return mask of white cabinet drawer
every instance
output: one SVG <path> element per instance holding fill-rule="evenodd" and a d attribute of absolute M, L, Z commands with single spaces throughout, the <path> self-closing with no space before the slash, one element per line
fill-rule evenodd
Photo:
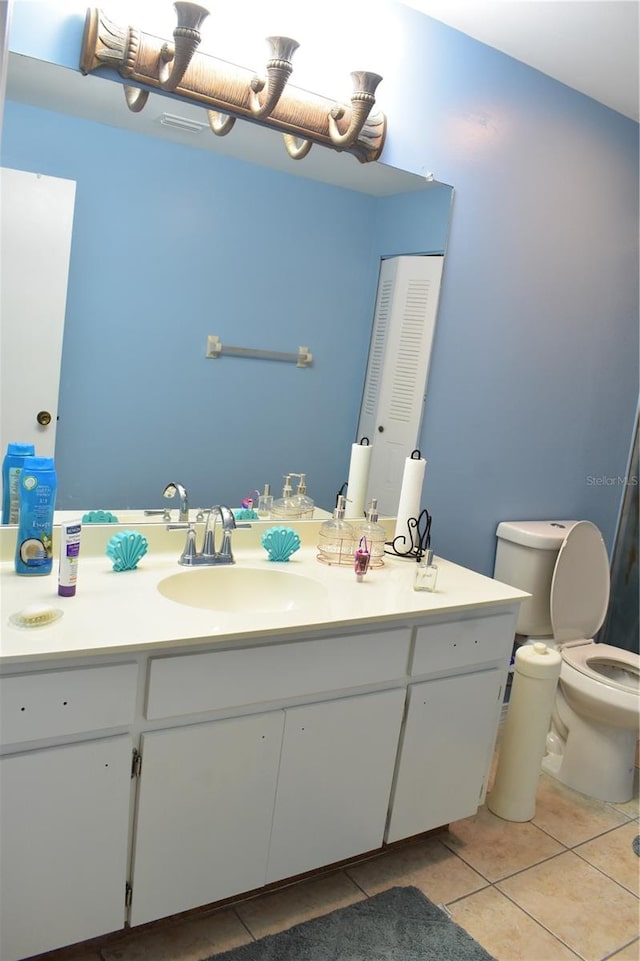
<path fill-rule="evenodd" d="M 417 629 L 415 648 L 411 668 L 411 675 L 420 675 L 507 659 L 511 653 L 515 629 L 515 614 L 506 613 L 482 618 L 475 617 L 464 620 L 457 620 L 424 626 Z"/>
<path fill-rule="evenodd" d="M 236 706 L 280 700 L 373 684 L 405 677 L 408 670 L 410 632 L 408 627 L 384 632 L 269 645 L 257 647 L 153 659 L 151 663 L 146 718 L 153 719 L 223 709 Z"/>
<path fill-rule="evenodd" d="M 137 682 L 137 664 L 131 663 L 85 669 L 73 669 L 0 677 L 0 734 L 2 743 L 8 744 L 123 726 L 132 722 L 134 718 Z"/>

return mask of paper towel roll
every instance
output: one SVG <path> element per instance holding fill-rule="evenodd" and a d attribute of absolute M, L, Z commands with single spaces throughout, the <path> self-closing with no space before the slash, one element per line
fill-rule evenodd
<path fill-rule="evenodd" d="M 420 512 L 420 506 L 423 482 L 425 474 L 426 462 L 424 458 L 407 457 L 405 462 L 394 537 L 402 536 L 406 538 L 404 545 L 400 542 L 399 549 L 410 548 L 408 522 L 409 518 L 417 519 Z"/>
<path fill-rule="evenodd" d="M 532 645 L 524 645 L 516 651 L 513 680 L 505 727 L 502 735 L 494 784 L 486 800 L 487 808 L 505 820 L 520 822 L 531 820 L 535 815 L 537 789 L 561 666 L 561 655 L 542 642 L 536 642 Z"/>
<path fill-rule="evenodd" d="M 346 497 L 347 501 L 345 511 L 345 517 L 361 519 L 365 514 L 365 503 L 371 460 L 372 446 L 368 444 L 352 444 L 351 454 Z"/>

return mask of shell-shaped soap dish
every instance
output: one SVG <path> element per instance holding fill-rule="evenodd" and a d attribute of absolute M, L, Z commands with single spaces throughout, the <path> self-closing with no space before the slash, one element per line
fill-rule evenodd
<path fill-rule="evenodd" d="M 92 510 L 82 516 L 82 523 L 94 523 L 103 524 L 112 523 L 116 524 L 119 523 L 118 517 L 109 511 L 99 510 Z"/>
<path fill-rule="evenodd" d="M 299 549 L 301 543 L 299 535 L 295 531 L 290 528 L 284 527 L 273 527 L 264 532 L 261 539 L 262 546 L 267 550 L 270 561 L 288 561 L 291 555 Z"/>
<path fill-rule="evenodd" d="M 106 552 L 113 562 L 113 570 L 117 572 L 136 569 L 139 560 L 146 554 L 148 547 L 148 541 L 143 535 L 136 531 L 124 531 L 113 536 L 108 542 Z"/>

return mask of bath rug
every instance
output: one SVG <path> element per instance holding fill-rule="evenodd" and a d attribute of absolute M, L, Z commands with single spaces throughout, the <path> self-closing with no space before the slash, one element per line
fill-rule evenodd
<path fill-rule="evenodd" d="M 415 887 L 396 887 L 357 903 L 295 926 L 290 929 L 234 949 L 208 957 L 205 961 L 496 961 L 493 957 L 442 910 L 431 902 Z"/>
<path fill-rule="evenodd" d="M 632 848 L 636 855 L 640 856 L 640 835 L 637 835 L 632 842 Z"/>

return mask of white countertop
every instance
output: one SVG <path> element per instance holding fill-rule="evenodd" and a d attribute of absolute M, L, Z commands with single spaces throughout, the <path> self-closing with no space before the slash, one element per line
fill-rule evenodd
<path fill-rule="evenodd" d="M 312 578 L 324 586 L 321 602 L 304 609 L 264 613 L 252 610 L 250 594 L 244 610 L 231 613 L 193 608 L 162 597 L 157 586 L 163 578 L 183 571 L 186 577 L 193 571 L 176 563 L 182 542 L 173 535 L 171 552 L 162 540 L 143 557 L 137 570 L 115 573 L 108 557 L 88 550 L 89 557 L 81 553 L 76 597 L 64 598 L 57 595 L 57 560 L 50 576 L 17 576 L 11 560 L 0 563 L 1 632 L 0 639 L 0 664 L 89 656 L 255 639 L 305 632 L 440 615 L 473 608 L 506 606 L 529 596 L 518 590 L 437 557 L 438 580 L 436 593 L 414 592 L 415 561 L 386 557 L 384 567 L 370 570 L 360 583 L 350 567 L 327 566 L 317 560 L 312 529 L 302 542 L 308 542 L 285 563 L 269 561 L 263 548 L 255 546 L 256 536 L 243 531 L 235 532 L 235 571 L 244 568 L 267 568 Z M 63 616 L 50 626 L 20 629 L 9 624 L 9 616 L 31 605 L 49 605 L 63 611 Z"/>

